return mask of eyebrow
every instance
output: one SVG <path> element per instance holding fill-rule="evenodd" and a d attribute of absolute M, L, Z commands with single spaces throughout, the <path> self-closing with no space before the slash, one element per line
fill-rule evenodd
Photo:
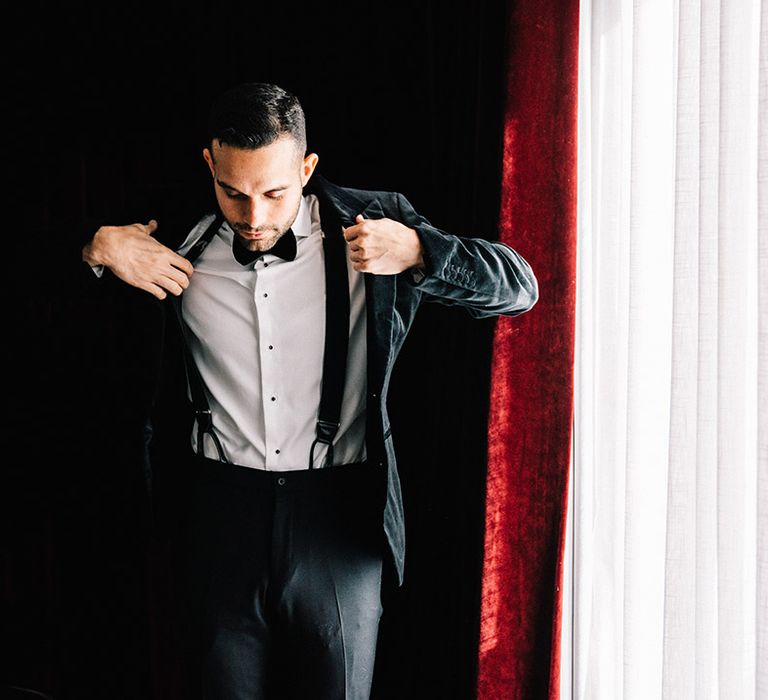
<path fill-rule="evenodd" d="M 217 178 L 216 181 L 220 187 L 238 192 L 240 194 L 245 194 L 233 186 Z M 289 185 L 277 185 L 279 186 L 272 187 L 265 192 L 273 192 L 288 189 Z"/>

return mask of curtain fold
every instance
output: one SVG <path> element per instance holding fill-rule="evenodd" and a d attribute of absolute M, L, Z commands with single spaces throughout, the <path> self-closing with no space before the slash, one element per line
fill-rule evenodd
<path fill-rule="evenodd" d="M 765 554 L 768 550 L 768 2 L 763 1 L 761 5 L 759 46 L 758 103 L 758 258 L 758 342 L 757 421 L 758 437 L 757 494 L 757 550 L 756 641 L 756 697 L 768 697 L 768 558 Z"/>
<path fill-rule="evenodd" d="M 478 689 L 479 699 L 559 698 L 559 641 L 561 621 L 561 583 L 572 420 L 576 221 L 576 96 L 578 40 L 578 0 L 520 0 L 512 3 L 507 28 L 507 78 L 501 208 L 499 236 L 530 262 L 539 282 L 539 301 L 531 311 L 519 317 L 498 319 L 494 338 L 490 407 L 485 546 L 482 594 Z"/>
<path fill-rule="evenodd" d="M 601 700 L 661 698 L 744 700 L 768 695 L 766 642 L 768 558 L 768 443 L 768 234 L 766 230 L 766 4 L 757 0 L 623 0 L 587 0 L 582 4 L 579 89 L 579 170 L 574 479 L 574 698 Z"/>

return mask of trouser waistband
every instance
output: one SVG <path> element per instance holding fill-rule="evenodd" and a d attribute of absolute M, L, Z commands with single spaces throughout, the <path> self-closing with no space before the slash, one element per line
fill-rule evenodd
<path fill-rule="evenodd" d="M 223 462 L 206 457 L 194 455 L 193 460 L 198 474 L 202 479 L 238 485 L 247 488 L 268 488 L 279 487 L 283 489 L 324 488 L 335 488 L 342 484 L 352 485 L 377 479 L 383 472 L 382 468 L 374 463 L 364 461 L 313 469 L 303 469 L 283 471 L 272 471 Z"/>

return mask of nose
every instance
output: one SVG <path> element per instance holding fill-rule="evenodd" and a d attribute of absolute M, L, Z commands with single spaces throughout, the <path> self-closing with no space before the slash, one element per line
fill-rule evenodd
<path fill-rule="evenodd" d="M 260 215 L 261 209 L 259 206 L 256 198 L 249 197 L 244 206 L 243 219 L 252 229 L 258 229 L 260 222 Z"/>

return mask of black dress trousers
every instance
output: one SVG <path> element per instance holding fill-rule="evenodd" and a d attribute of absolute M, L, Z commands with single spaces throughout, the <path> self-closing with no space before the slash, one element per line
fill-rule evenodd
<path fill-rule="evenodd" d="M 382 612 L 381 591 L 384 542 L 382 526 L 382 469 L 366 462 L 308 470 L 271 472 L 194 457 L 191 464 L 195 482 L 181 545 L 180 586 L 183 593 L 184 641 L 205 700 L 259 700 L 263 699 L 366 700 L 370 695 L 379 623 Z"/>

